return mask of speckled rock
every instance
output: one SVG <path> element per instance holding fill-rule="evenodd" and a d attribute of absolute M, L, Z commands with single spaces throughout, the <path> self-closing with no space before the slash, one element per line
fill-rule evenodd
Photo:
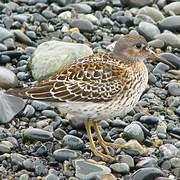
<path fill-rule="evenodd" d="M 38 46 L 32 57 L 31 65 L 33 77 L 38 80 L 41 80 L 50 76 L 58 72 L 63 69 L 63 67 L 75 61 L 76 59 L 92 54 L 92 50 L 87 46 L 82 44 L 70 43 L 63 42 L 57 41 L 51 41 L 43 43 L 42 44 Z"/>

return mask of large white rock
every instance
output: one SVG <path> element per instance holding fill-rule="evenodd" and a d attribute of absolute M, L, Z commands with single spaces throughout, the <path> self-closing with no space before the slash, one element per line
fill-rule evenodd
<path fill-rule="evenodd" d="M 75 43 L 70 43 L 52 40 L 52 41 L 45 42 L 39 45 L 35 51 L 31 59 L 31 64 L 32 74 L 34 78 L 35 79 L 39 81 L 45 79 L 54 74 L 60 71 L 67 65 L 72 63 L 76 60 L 82 57 L 87 56 L 93 53 L 93 52 L 90 47 L 87 46 L 87 45 Z"/>

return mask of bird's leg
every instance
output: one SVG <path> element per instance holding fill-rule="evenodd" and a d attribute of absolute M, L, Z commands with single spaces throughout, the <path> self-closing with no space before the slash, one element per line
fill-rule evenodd
<path fill-rule="evenodd" d="M 98 141 L 100 145 L 104 148 L 107 153 L 108 155 L 109 153 L 109 149 L 108 151 L 107 146 L 110 146 L 114 148 L 124 148 L 125 147 L 124 144 L 117 144 L 104 141 L 102 137 L 98 127 L 98 123 L 94 121 L 91 123 L 93 123 L 94 129 L 98 138 Z"/>
<path fill-rule="evenodd" d="M 95 145 L 92 135 L 91 130 L 91 126 L 92 122 L 93 121 L 89 120 L 85 123 L 85 127 L 87 132 L 88 138 L 89 136 L 90 146 L 89 147 L 93 153 L 97 156 L 101 157 L 103 159 L 108 158 L 106 159 L 114 160 L 114 158 L 109 155 L 104 154 L 100 151 L 98 151 Z"/>

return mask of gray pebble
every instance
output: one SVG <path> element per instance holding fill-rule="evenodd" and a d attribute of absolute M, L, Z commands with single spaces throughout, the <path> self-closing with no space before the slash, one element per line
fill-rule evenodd
<path fill-rule="evenodd" d="M 139 168 L 137 169 L 141 168 L 152 167 L 156 167 L 158 162 L 158 160 L 152 157 L 143 157 L 145 158 L 141 158 L 141 160 L 136 164 L 136 168 Z"/>
<path fill-rule="evenodd" d="M 59 177 L 57 175 L 53 174 L 49 174 L 43 179 L 46 180 L 59 180 Z"/>
<path fill-rule="evenodd" d="M 46 103 L 39 101 L 32 101 L 31 105 L 37 110 L 41 111 L 44 110 L 48 109 L 50 106 Z"/>
<path fill-rule="evenodd" d="M 9 153 L 11 152 L 11 150 L 9 146 L 2 144 L 0 144 L 0 154 Z"/>
<path fill-rule="evenodd" d="M 2 42 L 7 39 L 10 38 L 14 38 L 14 36 L 11 32 L 6 29 L 2 27 L 0 27 L 0 42 Z"/>
<path fill-rule="evenodd" d="M 159 39 L 156 39 L 148 42 L 149 46 L 156 48 L 163 48 L 164 46 L 164 41 L 163 41 Z"/>
<path fill-rule="evenodd" d="M 115 164 L 111 164 L 110 167 L 111 168 L 113 172 L 125 174 L 129 173 L 129 169 L 130 171 L 128 164 L 126 163 L 113 163 Z"/>
<path fill-rule="evenodd" d="M 177 152 L 178 152 L 178 148 L 177 148 L 172 144 L 163 144 L 165 145 L 161 145 L 159 148 L 159 151 L 162 153 L 165 158 L 167 158 L 171 157 L 176 156 Z"/>
<path fill-rule="evenodd" d="M 175 96 L 180 96 L 180 84 L 179 83 L 171 82 L 173 83 L 168 84 L 168 91 L 170 95 Z"/>
<path fill-rule="evenodd" d="M 65 135 L 62 140 L 62 144 L 63 146 L 67 146 L 71 149 L 76 150 L 82 150 L 84 147 L 84 142 L 79 138 L 75 136 L 71 135 Z"/>
<path fill-rule="evenodd" d="M 35 164 L 34 163 L 31 159 L 27 159 L 23 161 L 23 165 L 26 170 L 30 171 L 34 171 L 35 169 Z"/>
<path fill-rule="evenodd" d="M 171 68 L 169 66 L 165 64 L 160 62 L 160 63 L 157 64 L 153 71 L 154 74 L 164 74 Z"/>
<path fill-rule="evenodd" d="M 180 2 L 173 2 L 169 4 L 168 4 L 165 6 L 164 6 L 163 10 L 167 13 L 169 13 L 171 11 L 178 15 L 180 14 Z"/>
<path fill-rule="evenodd" d="M 30 128 L 26 129 L 23 133 L 23 135 L 24 139 L 31 140 L 35 140 L 44 141 L 42 142 L 47 141 L 51 141 L 53 140 L 53 136 L 52 133 L 41 129 L 35 128 Z"/>
<path fill-rule="evenodd" d="M 35 111 L 36 110 L 32 107 L 34 106 L 28 105 L 27 104 L 23 112 L 23 115 L 27 117 L 32 117 L 34 115 Z"/>
<path fill-rule="evenodd" d="M 53 156 L 57 161 L 61 162 L 65 160 L 74 159 L 78 157 L 78 155 L 75 151 L 68 149 L 59 149 L 53 152 Z"/>
<path fill-rule="evenodd" d="M 57 115 L 57 113 L 52 110 L 44 110 L 40 113 L 42 113 L 42 115 L 50 118 L 55 118 Z"/>
<path fill-rule="evenodd" d="M 134 168 L 134 159 L 129 155 L 118 155 L 117 157 L 117 161 L 120 163 L 124 163 L 128 164 L 128 165 L 130 168 Z"/>

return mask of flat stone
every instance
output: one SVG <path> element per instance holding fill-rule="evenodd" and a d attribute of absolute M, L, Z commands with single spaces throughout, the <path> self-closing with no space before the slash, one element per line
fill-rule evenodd
<path fill-rule="evenodd" d="M 115 164 L 111 164 L 110 167 L 111 168 L 113 172 L 124 174 L 130 173 L 129 172 L 130 168 L 129 168 L 128 164 L 124 163 L 113 163 Z"/>
<path fill-rule="evenodd" d="M 148 42 L 149 46 L 156 48 L 163 48 L 164 46 L 164 41 L 163 41 L 159 39 L 156 39 Z"/>
<path fill-rule="evenodd" d="M 129 7 L 129 6 L 132 7 L 141 7 L 149 5 L 152 5 L 153 1 L 154 0 L 143 0 L 139 1 L 135 0 L 123 0 L 121 1 L 123 5 L 125 5 Z"/>
<path fill-rule="evenodd" d="M 31 62 L 32 75 L 36 80 L 40 80 L 45 79 L 51 76 L 60 71 L 68 64 L 69 64 L 73 63 L 76 59 L 89 55 L 93 53 L 91 49 L 87 46 L 83 44 L 71 43 L 56 41 L 52 40 L 54 41 L 49 41 L 41 44 L 38 47 L 35 51 L 32 57 Z"/>
<path fill-rule="evenodd" d="M 153 24 L 157 24 L 156 23 L 151 17 L 144 14 L 139 14 L 135 16 L 134 19 L 134 24 L 136 25 L 137 23 L 137 25 L 141 23 L 141 22 L 145 22 Z"/>
<path fill-rule="evenodd" d="M 26 102 L 26 100 L 24 100 L 21 98 L 5 94 L 4 92 L 0 91 L 0 110 L 1 108 L 0 113 L 0 124 L 4 124 L 8 123 L 12 120 L 14 116 L 18 114 L 25 106 Z"/>
<path fill-rule="evenodd" d="M 83 179 L 90 180 L 94 178 L 92 177 L 102 174 L 109 174 L 111 172 L 110 168 L 106 167 L 106 166 L 93 163 L 86 161 L 82 159 L 79 159 L 74 161 L 75 170 L 76 172 L 75 171 L 75 176 L 81 179 Z"/>
<path fill-rule="evenodd" d="M 177 148 L 172 144 L 163 144 L 165 145 L 161 145 L 159 148 L 159 151 L 162 153 L 165 158 L 167 158 L 171 157 L 176 156 L 178 152 L 178 148 Z"/>
<path fill-rule="evenodd" d="M 81 3 L 77 3 L 75 4 L 71 4 L 67 6 L 70 7 L 74 9 L 77 13 L 91 13 L 92 9 L 91 6 L 87 5 L 89 4 Z"/>

